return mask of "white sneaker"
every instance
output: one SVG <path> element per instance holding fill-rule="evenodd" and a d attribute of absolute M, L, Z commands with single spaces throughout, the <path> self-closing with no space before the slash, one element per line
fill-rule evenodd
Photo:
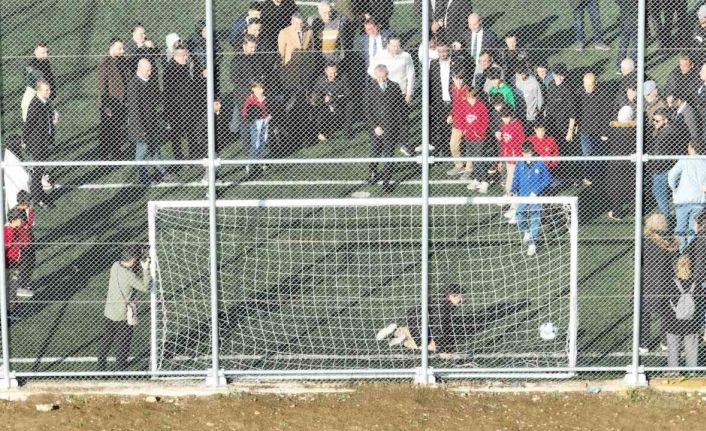
<path fill-rule="evenodd" d="M 399 345 L 403 343 L 407 338 L 406 336 L 399 336 L 391 339 L 388 343 L 388 344 L 390 347 Z"/>
<path fill-rule="evenodd" d="M 420 145 L 414 148 L 416 153 L 421 153 L 422 151 L 422 146 Z M 431 145 L 428 145 L 428 149 L 430 153 L 431 152 L 434 151 L 435 147 Z"/>
<path fill-rule="evenodd" d="M 33 293 L 31 290 L 23 288 L 18 288 L 16 292 L 16 296 L 22 298 L 31 298 L 33 297 Z"/>
<path fill-rule="evenodd" d="M 479 183 L 476 179 L 472 179 L 468 185 L 467 188 L 469 190 L 475 190 L 479 187 Z"/>
<path fill-rule="evenodd" d="M 394 323 L 392 323 L 378 331 L 376 335 L 376 340 L 381 341 L 392 335 L 397 328 L 397 325 Z"/>
<path fill-rule="evenodd" d="M 529 232 L 525 232 L 523 238 L 523 244 L 527 244 L 530 240 L 530 234 Z"/>
<path fill-rule="evenodd" d="M 515 209 L 513 209 L 511 208 L 503 214 L 504 217 L 510 219 L 515 217 Z"/>
<path fill-rule="evenodd" d="M 41 183 L 43 191 L 47 192 L 52 190 L 54 186 L 49 175 L 45 174 L 46 175 L 43 175 L 41 179 Z"/>
<path fill-rule="evenodd" d="M 648 353 L 649 353 L 649 349 L 645 347 L 639 347 L 638 350 L 640 355 L 644 355 Z"/>
<path fill-rule="evenodd" d="M 484 182 L 480 182 L 477 188 L 477 191 L 482 194 L 486 194 L 488 192 L 489 184 L 488 182 L 482 181 Z"/>
<path fill-rule="evenodd" d="M 453 168 L 447 171 L 446 174 L 448 176 L 455 176 L 460 175 L 464 172 L 463 168 L 461 168 L 453 167 Z"/>
<path fill-rule="evenodd" d="M 509 219 L 508 220 L 508 224 L 514 225 L 517 224 L 516 218 L 514 216 Z"/>
<path fill-rule="evenodd" d="M 536 245 L 534 244 L 530 244 L 527 249 L 527 254 L 528 256 L 532 256 L 536 254 Z"/>

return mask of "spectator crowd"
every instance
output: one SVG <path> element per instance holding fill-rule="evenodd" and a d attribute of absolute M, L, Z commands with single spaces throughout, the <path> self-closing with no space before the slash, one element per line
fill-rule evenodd
<path fill-rule="evenodd" d="M 360 134 L 370 139 L 370 157 L 411 156 L 422 147 L 411 142 L 411 117 L 420 97 L 420 65 L 425 45 L 413 53 L 405 50 L 406 37 L 393 25 L 393 0 L 320 1 L 313 16 L 305 17 L 293 0 L 255 1 L 221 33 L 199 21 L 188 38 L 170 32 L 161 45 L 140 22 L 133 25 L 130 38 L 105 40 L 105 55 L 97 66 L 100 159 L 160 160 L 166 143 L 175 159 L 199 159 L 207 156 L 207 81 L 214 73 L 217 153 L 241 139 L 246 158 L 255 160 L 285 156 L 307 145 L 324 145 L 337 133 L 349 139 Z M 634 172 L 630 161 L 517 161 L 522 157 L 630 155 L 634 153 L 637 95 L 636 53 L 637 43 L 637 0 L 616 0 L 619 10 L 617 56 L 614 60 L 616 79 L 602 81 L 599 69 L 575 71 L 560 62 L 548 64 L 548 50 L 532 48 L 514 30 L 498 36 L 475 10 L 471 1 L 417 0 L 414 6 L 421 18 L 421 1 L 430 1 L 430 150 L 436 154 L 470 158 L 501 157 L 508 161 L 488 163 L 481 160 L 455 161 L 445 173 L 465 184 L 467 189 L 484 195 L 494 183 L 507 195 L 532 196 L 551 194 L 569 185 L 603 190 L 609 219 L 621 220 L 629 209 Z M 658 289 L 668 289 L 677 298 L 706 281 L 689 263 L 706 258 L 700 232 L 706 229 L 706 159 L 698 158 L 706 144 L 706 5 L 699 7 L 695 17 L 688 16 L 686 1 L 650 2 L 649 13 L 659 47 L 678 50 L 678 61 L 661 89 L 648 75 L 644 79 L 645 153 L 678 158 L 652 161 L 645 164 L 645 172 L 658 213 L 647 222 L 648 253 L 680 255 L 671 259 L 645 258 L 673 266 L 654 275 Z M 51 161 L 60 116 L 55 106 L 60 84 L 52 71 L 48 44 L 39 42 L 24 70 L 26 88 L 20 104 L 24 126 L 21 140 L 7 142 L 5 160 Z M 21 170 L 6 172 L 8 222 L 5 227 L 6 261 L 12 277 L 17 280 L 17 294 L 31 295 L 33 205 L 51 207 L 53 182 L 48 168 L 35 167 L 29 176 Z M 583 51 L 592 39 L 595 49 L 607 51 L 598 0 L 567 0 L 573 14 L 574 50 Z M 541 220 L 540 205 L 511 206 L 504 215 L 523 231 L 528 254 L 536 254 Z M 700 323 L 683 323 L 665 330 L 672 364 L 672 348 L 684 337 L 688 361 L 692 361 L 693 329 L 704 326 Z M 395 187 L 394 163 L 370 163 L 367 181 L 390 193 Z M 140 184 L 173 180 L 178 170 L 154 164 L 136 169 Z M 207 70 L 206 51 L 210 43 L 215 54 L 214 71 Z M 250 176 L 258 175 L 265 166 L 260 163 L 246 167 Z M 584 11 L 589 13 L 591 40 L 584 30 Z M 653 303 L 648 306 L 660 311 L 676 301 Z M 673 207 L 675 215 L 674 236 L 667 234 Z M 224 56 L 226 42 L 236 53 Z"/>

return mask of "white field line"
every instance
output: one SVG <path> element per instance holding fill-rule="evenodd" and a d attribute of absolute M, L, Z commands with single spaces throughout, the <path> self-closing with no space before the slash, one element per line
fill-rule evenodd
<path fill-rule="evenodd" d="M 318 186 L 341 185 L 348 185 L 355 186 L 369 184 L 364 180 L 317 180 L 283 181 L 256 180 L 237 183 L 232 181 L 216 181 L 216 187 L 229 187 L 234 185 L 241 186 Z M 90 190 L 115 189 L 128 188 L 173 188 L 196 187 L 206 188 L 208 184 L 198 181 L 194 182 L 177 182 L 161 183 L 145 186 L 135 183 L 84 184 L 80 185 L 70 184 L 55 184 L 55 189 L 67 188 L 67 189 Z M 428 184 L 435 185 L 467 185 L 469 182 L 458 180 L 431 180 Z M 422 180 L 409 180 L 398 183 L 402 185 L 422 185 Z"/>
<path fill-rule="evenodd" d="M 221 355 L 220 360 L 341 360 L 345 359 L 362 360 L 411 360 L 418 359 L 419 355 L 399 354 L 346 355 L 288 354 L 276 354 L 272 355 Z M 561 359 L 566 357 L 566 353 L 509 353 L 505 354 L 451 354 L 450 359 Z M 97 363 L 97 358 L 93 356 L 84 357 L 53 357 L 31 358 L 11 358 L 9 362 L 18 364 L 37 363 Z M 632 352 L 612 352 L 607 354 L 595 353 L 578 354 L 580 358 L 624 358 L 631 357 Z M 210 360 L 210 356 L 176 356 L 168 360 L 173 362 L 202 361 Z M 666 352 L 652 352 L 640 356 L 657 357 L 666 357 Z M 149 361 L 148 357 L 143 358 L 129 357 L 130 360 L 138 360 Z M 115 361 L 116 357 L 108 357 L 108 361 Z"/>

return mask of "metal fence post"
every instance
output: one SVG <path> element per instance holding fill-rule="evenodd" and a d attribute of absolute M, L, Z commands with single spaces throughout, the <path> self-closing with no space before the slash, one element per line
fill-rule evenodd
<path fill-rule="evenodd" d="M 423 50 L 421 62 L 422 74 L 422 150 L 421 154 L 422 172 L 422 208 L 421 259 L 421 363 L 415 378 L 416 383 L 423 384 L 434 383 L 434 376 L 429 366 L 428 335 L 429 312 L 428 308 L 429 286 L 429 264 L 428 260 L 429 252 L 429 142 L 430 135 L 429 124 L 429 33 L 430 29 L 429 12 L 429 1 L 422 1 L 422 42 Z"/>
<path fill-rule="evenodd" d="M 640 366 L 640 357 L 639 353 L 640 337 L 641 289 L 642 247 L 643 201 L 643 148 L 644 126 L 644 93 L 643 88 L 645 69 L 645 53 L 646 43 L 645 24 L 646 0 L 640 0 L 638 6 L 637 78 L 636 129 L 636 143 L 635 166 L 636 171 L 635 194 L 635 219 L 634 226 L 635 230 L 634 259 L 633 323 L 632 352 L 632 362 L 624 380 L 626 384 L 633 386 L 643 386 L 647 384 L 645 375 Z"/>
<path fill-rule="evenodd" d="M 215 85 L 214 36 L 213 7 L 212 0 L 205 0 L 205 10 L 208 38 L 206 42 L 207 70 L 208 75 L 207 84 L 208 142 L 208 179 L 209 220 L 210 272 L 211 307 L 211 348 L 212 352 L 211 371 L 207 380 L 209 385 L 216 387 L 225 383 L 225 378 L 220 369 L 219 356 L 218 304 L 217 253 L 216 192 L 215 183 L 216 179 L 215 126 L 214 119 Z"/>
<path fill-rule="evenodd" d="M 0 261 L 0 324 L 2 344 L 2 387 L 8 389 L 17 385 L 17 381 L 10 376 L 9 346 L 8 305 L 9 299 L 7 295 L 7 275 L 4 256 L 4 245 L 3 246 L 3 257 Z M 3 207 L 0 211 L 0 225 L 5 225 L 5 209 L 4 184 L 4 149 L 2 145 L 2 139 L 0 139 L 0 203 Z M 4 243 L 4 228 L 3 230 L 3 245 Z"/>

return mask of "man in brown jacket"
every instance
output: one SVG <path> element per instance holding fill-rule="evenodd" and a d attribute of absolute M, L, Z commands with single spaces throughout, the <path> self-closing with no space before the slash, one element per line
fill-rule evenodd
<path fill-rule="evenodd" d="M 291 25 L 281 30 L 278 36 L 278 49 L 283 65 L 287 66 L 292 60 L 293 55 L 295 51 L 304 51 L 308 50 L 311 44 L 312 34 L 311 30 L 305 30 L 303 18 L 299 13 L 295 13 L 291 19 Z"/>
<path fill-rule="evenodd" d="M 123 158 L 122 149 L 124 138 L 124 129 L 126 118 L 126 113 L 124 97 L 127 72 L 127 65 L 124 58 L 124 46 L 122 41 L 116 38 L 110 41 L 108 47 L 108 53 L 98 65 L 98 90 L 100 97 L 100 130 L 101 158 L 109 160 L 119 160 Z"/>

